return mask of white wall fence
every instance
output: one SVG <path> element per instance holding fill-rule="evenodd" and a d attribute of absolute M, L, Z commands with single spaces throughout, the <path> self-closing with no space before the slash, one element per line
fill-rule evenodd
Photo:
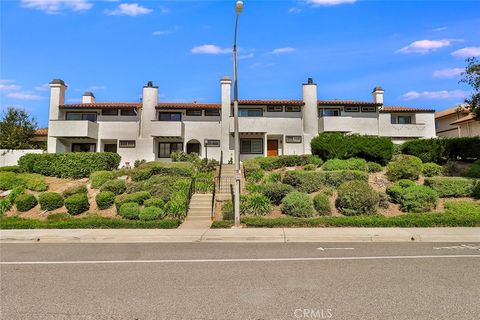
<path fill-rule="evenodd" d="M 26 154 L 32 153 L 39 154 L 45 152 L 42 150 L 36 149 L 16 150 L 12 150 L 0 149 L 0 167 L 4 166 L 8 166 L 17 165 L 18 161 L 20 157 Z"/>

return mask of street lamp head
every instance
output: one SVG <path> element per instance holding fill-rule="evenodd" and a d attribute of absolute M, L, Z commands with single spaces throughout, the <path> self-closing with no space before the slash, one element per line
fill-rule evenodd
<path fill-rule="evenodd" d="M 244 5 L 243 1 L 239 0 L 236 3 L 236 13 L 239 14 L 242 12 Z"/>

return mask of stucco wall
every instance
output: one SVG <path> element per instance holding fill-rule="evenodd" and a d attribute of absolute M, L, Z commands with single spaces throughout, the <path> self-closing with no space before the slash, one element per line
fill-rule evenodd
<path fill-rule="evenodd" d="M 43 153 L 43 150 L 32 149 L 20 150 L 10 150 L 0 149 L 0 167 L 4 166 L 8 166 L 17 165 L 19 158 L 24 155 L 30 153 L 39 154 Z"/>

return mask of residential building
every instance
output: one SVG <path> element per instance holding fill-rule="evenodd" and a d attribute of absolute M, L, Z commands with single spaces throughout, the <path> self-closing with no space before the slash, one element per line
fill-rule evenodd
<path fill-rule="evenodd" d="M 480 121 L 476 120 L 470 108 L 465 105 L 461 105 L 441 111 L 435 113 L 435 123 L 437 136 L 442 137 L 463 137 L 480 136 Z"/>
<path fill-rule="evenodd" d="M 158 100 L 158 87 L 149 82 L 143 89 L 142 102 L 97 102 L 92 92 L 85 92 L 81 103 L 65 104 L 65 92 L 67 88 L 63 80 L 56 79 L 51 82 L 50 105 L 48 136 L 48 152 L 118 152 L 122 157 L 122 165 L 131 165 L 136 159 L 155 160 L 168 160 L 171 152 L 179 150 L 227 162 L 233 159 L 234 134 L 233 107 L 231 93 L 232 82 L 227 76 L 220 80 L 221 101 L 217 103 L 191 103 L 163 102 Z M 323 100 L 317 98 L 317 86 L 310 78 L 302 87 L 302 100 L 239 100 L 239 123 L 241 160 L 253 157 L 300 154 L 310 154 L 310 141 L 320 132 L 340 132 L 389 137 L 398 143 L 414 138 L 435 137 L 434 110 L 384 105 L 384 90 L 378 86 L 372 91 L 373 101 L 333 100 Z"/>

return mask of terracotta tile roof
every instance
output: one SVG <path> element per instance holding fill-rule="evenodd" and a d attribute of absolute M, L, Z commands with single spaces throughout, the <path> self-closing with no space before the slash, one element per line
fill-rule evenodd
<path fill-rule="evenodd" d="M 470 114 L 451 123 L 449 124 L 453 125 L 474 120 L 475 120 L 475 117 L 473 113 L 470 113 Z"/>
<path fill-rule="evenodd" d="M 142 106 L 142 103 L 128 102 L 96 102 L 94 103 L 89 103 L 67 104 L 61 105 L 58 107 L 63 108 L 87 108 L 85 109 L 92 108 L 138 108 Z"/>
<path fill-rule="evenodd" d="M 317 106 L 341 106 L 345 105 L 354 106 L 378 106 L 382 105 L 377 103 L 371 102 L 362 101 L 348 100 L 318 100 Z"/>
<path fill-rule="evenodd" d="M 202 103 L 194 102 L 190 103 L 172 102 L 163 102 L 158 104 L 155 109 L 209 109 L 218 109 L 222 106 L 221 105 L 220 103 Z"/>
<path fill-rule="evenodd" d="M 435 113 L 435 118 L 437 119 L 452 115 L 459 114 L 466 114 L 470 113 L 470 109 L 460 105 L 455 107 L 446 109 Z"/>
<path fill-rule="evenodd" d="M 36 130 L 35 135 L 36 136 L 48 136 L 48 128 L 40 128 Z"/>
<path fill-rule="evenodd" d="M 303 100 L 276 100 L 266 99 L 268 100 L 260 99 L 248 99 L 246 100 L 239 100 L 239 105 L 291 105 L 302 106 L 305 104 Z"/>
<path fill-rule="evenodd" d="M 398 112 L 406 112 L 425 113 L 431 113 L 436 111 L 433 109 L 414 108 L 402 106 L 384 106 L 382 110 L 379 111 L 383 113 Z"/>

